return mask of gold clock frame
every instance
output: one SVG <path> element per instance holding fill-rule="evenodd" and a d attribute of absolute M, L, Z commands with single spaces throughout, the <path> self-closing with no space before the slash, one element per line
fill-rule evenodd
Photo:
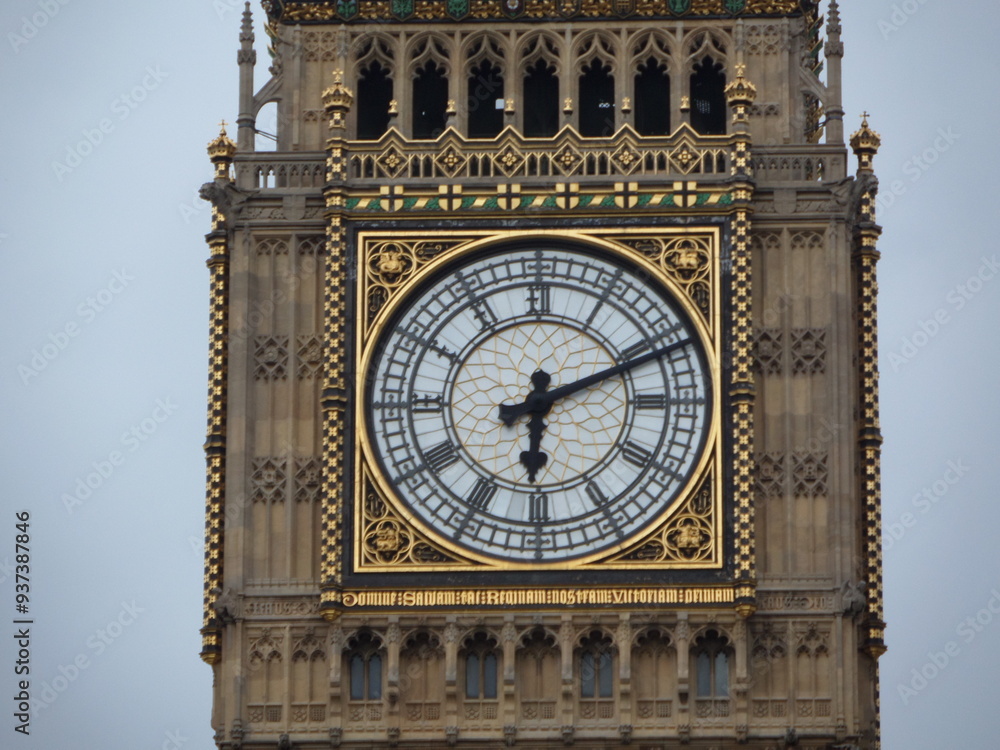
<path fill-rule="evenodd" d="M 716 225 L 678 227 L 638 227 L 625 229 L 555 230 L 359 231 L 357 238 L 358 271 L 355 316 L 357 336 L 355 371 L 360 375 L 355 390 L 354 487 L 351 532 L 353 540 L 353 571 L 358 573 L 542 571 L 648 569 L 719 570 L 725 559 L 723 496 L 723 455 L 722 402 L 725 393 L 721 367 L 724 332 L 720 270 L 722 228 Z M 706 352 L 713 391 L 712 408 L 704 451 L 689 481 L 674 504 L 621 544 L 572 560 L 549 563 L 506 561 L 457 547 L 431 529 L 400 500 L 380 470 L 368 435 L 367 414 L 368 385 L 364 376 L 386 324 L 401 304 L 442 266 L 478 250 L 530 238 L 567 242 L 606 251 L 645 270 L 672 293 L 694 324 Z"/>

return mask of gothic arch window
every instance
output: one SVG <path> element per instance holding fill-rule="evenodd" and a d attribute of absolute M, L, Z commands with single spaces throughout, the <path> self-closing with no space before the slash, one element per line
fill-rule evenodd
<path fill-rule="evenodd" d="M 329 671 L 326 661 L 326 651 L 314 628 L 309 627 L 294 644 L 292 649 L 290 690 L 292 719 L 295 722 L 320 722 L 325 719 L 329 689 Z"/>
<path fill-rule="evenodd" d="M 710 628 L 695 640 L 692 651 L 695 682 L 696 712 L 700 718 L 726 717 L 730 714 L 730 666 L 732 658 L 732 650 L 728 640 L 717 631 Z"/>
<path fill-rule="evenodd" d="M 412 137 L 416 139 L 434 139 L 446 128 L 449 93 L 448 74 L 448 53 L 442 41 L 431 37 L 423 39 L 415 46 L 411 61 L 411 68 L 413 72 L 411 106 L 412 112 L 411 123 Z"/>
<path fill-rule="evenodd" d="M 784 633 L 773 631 L 769 625 L 754 636 L 751 652 L 751 680 L 753 712 L 755 716 L 779 718 L 787 715 L 788 681 L 788 669 L 787 650 Z"/>
<path fill-rule="evenodd" d="M 351 701 L 380 701 L 382 696 L 383 659 L 379 643 L 371 633 L 361 633 L 350 642 L 346 656 L 348 667 L 349 697 Z"/>
<path fill-rule="evenodd" d="M 412 722 L 435 721 L 441 717 L 441 709 L 444 698 L 444 650 L 437 635 L 423 630 L 419 630 L 406 638 L 400 653 L 400 696 L 403 703 L 403 715 L 406 720 Z"/>
<path fill-rule="evenodd" d="M 676 652 L 669 635 L 666 631 L 657 627 L 652 627 L 638 635 L 634 643 L 631 660 L 633 691 L 636 702 L 634 715 L 638 721 L 655 723 L 673 715 L 673 707 L 676 690 Z"/>
<path fill-rule="evenodd" d="M 584 66 L 579 77 L 579 129 L 582 136 L 589 137 L 607 137 L 615 132 L 615 83 L 611 70 L 611 66 L 596 58 Z"/>
<path fill-rule="evenodd" d="M 575 46 L 575 68 L 577 74 L 578 129 L 584 137 L 606 137 L 612 135 L 616 130 L 615 83 L 615 66 L 617 55 L 615 40 L 600 32 L 584 35 Z"/>
<path fill-rule="evenodd" d="M 666 63 L 650 55 L 647 59 L 638 64 L 634 78 L 634 97 L 635 129 L 639 134 L 649 136 L 666 135 L 670 134 L 670 78 Z"/>
<path fill-rule="evenodd" d="M 810 626 L 806 632 L 797 634 L 797 644 L 795 658 L 795 680 L 796 714 L 805 717 L 828 717 L 831 711 L 832 677 L 829 643 L 829 634 L 819 630 L 814 626 Z"/>
<path fill-rule="evenodd" d="M 282 719 L 284 696 L 281 690 L 276 688 L 283 673 L 283 661 L 282 654 L 284 646 L 283 636 L 271 633 L 271 628 L 264 628 L 256 637 L 252 637 L 249 648 L 248 661 L 250 667 L 248 681 L 248 710 L 251 721 L 278 721 Z"/>
<path fill-rule="evenodd" d="M 519 718 L 526 723 L 550 722 L 556 717 L 556 707 L 561 685 L 559 651 L 556 646 L 556 639 L 553 634 L 541 628 L 537 628 L 524 637 L 516 655 L 516 672 L 518 681 L 520 705 Z"/>
<path fill-rule="evenodd" d="M 390 108 L 393 97 L 393 81 L 391 48 L 385 40 L 375 38 L 368 42 L 361 50 L 355 65 L 359 71 L 357 85 L 357 138 L 361 140 L 377 140 L 388 130 L 390 119 Z"/>
<path fill-rule="evenodd" d="M 580 719 L 589 720 L 611 719 L 615 716 L 614 697 L 614 671 L 615 667 L 614 648 L 611 638 L 600 631 L 594 630 L 581 641 L 578 653 L 579 679 L 578 678 Z"/>
<path fill-rule="evenodd" d="M 706 56 L 694 65 L 690 79 L 690 89 L 691 125 L 698 132 L 705 135 L 724 135 L 727 130 L 727 108 L 724 91 L 726 83 L 726 78 L 722 63 L 716 61 L 710 56 Z"/>
<path fill-rule="evenodd" d="M 470 138 L 492 138 L 499 134 L 504 125 L 505 87 L 504 73 L 500 63 L 503 55 L 496 43 L 485 38 L 474 43 L 469 52 L 466 102 L 467 120 L 467 130 Z"/>
<path fill-rule="evenodd" d="M 414 139 L 435 139 L 446 127 L 446 113 L 448 97 L 448 83 L 444 69 L 434 61 L 429 61 L 417 70 L 413 82 L 412 113 L 412 134 Z"/>
<path fill-rule="evenodd" d="M 464 691 L 466 699 L 473 701 L 480 700 L 496 700 L 498 696 L 498 670 L 499 664 L 496 639 L 481 632 L 466 640 L 464 645 L 465 663 L 464 678 L 465 682 Z"/>
<path fill-rule="evenodd" d="M 558 58 L 558 50 L 554 41 L 543 35 L 539 35 L 528 41 L 521 56 L 521 68 L 524 72 L 522 81 L 523 103 L 520 107 L 523 119 L 523 132 L 526 137 L 551 137 L 559 130 L 559 82 L 557 68 L 555 62 Z"/>
<path fill-rule="evenodd" d="M 359 140 L 378 140 L 388 129 L 390 118 L 390 103 L 392 99 L 393 85 L 389 70 L 376 59 L 361 71 L 358 82 L 358 95 L 357 136 Z"/>

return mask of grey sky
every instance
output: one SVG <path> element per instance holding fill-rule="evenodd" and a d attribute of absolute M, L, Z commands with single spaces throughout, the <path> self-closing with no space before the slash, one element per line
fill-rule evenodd
<path fill-rule="evenodd" d="M 0 80 L 4 97 L 0 133 L 7 148 L 0 176 L 0 305 L 4 345 L 0 355 L 4 493 L 0 521 L 0 563 L 14 563 L 15 510 L 30 510 L 33 697 L 49 700 L 24 738 L 13 733 L 14 578 L 0 568 L 0 693 L 8 697 L 0 727 L 3 747 L 77 747 L 210 749 L 210 669 L 198 660 L 201 599 L 208 274 L 204 266 L 208 211 L 195 192 L 212 174 L 204 149 L 222 119 L 235 120 L 239 10 L 236 0 L 181 0 L 158 4 L 104 0 L 8 0 L 0 17 Z M 882 184 L 880 291 L 887 642 L 890 650 L 881 663 L 885 748 L 991 747 L 996 730 L 990 711 L 1000 664 L 1000 478 L 997 367 L 1000 362 L 1000 256 L 993 194 L 998 152 L 995 37 L 1000 7 L 984 0 L 956 4 L 933 0 L 843 0 L 847 133 L 865 108 L 884 143 L 875 165 Z M 265 35 L 258 30 L 258 86 L 266 75 Z"/>

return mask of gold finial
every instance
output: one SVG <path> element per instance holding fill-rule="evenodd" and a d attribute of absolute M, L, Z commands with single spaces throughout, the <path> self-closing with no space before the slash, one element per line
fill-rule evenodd
<path fill-rule="evenodd" d="M 343 85 L 343 69 L 338 69 L 333 70 L 333 85 L 323 91 L 323 101 L 327 110 L 339 110 L 343 113 L 350 109 L 353 102 L 353 93 L 350 89 Z"/>
<path fill-rule="evenodd" d="M 872 160 L 881 145 L 881 136 L 869 127 L 868 119 L 870 115 L 866 110 L 862 115 L 862 127 L 851 136 L 850 143 L 852 149 L 858 157 L 861 170 L 871 170 Z"/>
<path fill-rule="evenodd" d="M 398 101 L 395 99 L 391 99 L 389 103 L 389 107 L 388 112 L 389 115 L 398 115 Z"/>
<path fill-rule="evenodd" d="M 573 101 L 571 97 L 566 97 L 564 100 L 564 106 L 563 110 L 564 114 L 571 114 L 573 110 Z"/>
<path fill-rule="evenodd" d="M 207 149 L 211 161 L 218 164 L 221 162 L 231 162 L 237 150 L 237 145 L 227 136 L 225 119 L 220 122 L 220 133 L 216 138 L 209 142 Z"/>
<path fill-rule="evenodd" d="M 752 104 L 756 97 L 757 93 L 756 87 L 745 77 L 746 66 L 743 62 L 736 65 L 736 78 L 725 87 L 725 93 L 729 106 L 733 107 L 738 106 L 748 106 Z"/>
<path fill-rule="evenodd" d="M 512 98 L 506 98 L 505 100 L 504 113 L 508 115 L 514 114 L 515 110 L 515 100 Z"/>

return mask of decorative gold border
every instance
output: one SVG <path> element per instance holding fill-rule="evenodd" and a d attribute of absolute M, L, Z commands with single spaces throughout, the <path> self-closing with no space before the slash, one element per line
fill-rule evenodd
<path fill-rule="evenodd" d="M 677 18 L 687 16 L 713 16 L 727 18 L 761 15 L 798 15 L 802 13 L 800 0 L 747 0 L 743 9 L 727 10 L 723 0 L 691 0 L 688 9 L 672 12 L 666 0 L 636 0 L 628 5 L 629 10 L 623 13 L 621 4 L 609 0 L 578 0 L 566 4 L 553 1 L 512 3 L 507 13 L 499 0 L 469 0 L 464 13 L 459 16 L 465 20 L 486 20 L 509 21 L 515 20 L 594 21 L 629 18 Z M 288 3 L 277 19 L 277 6 L 271 10 L 273 20 L 286 24 L 315 22 L 362 21 L 454 21 L 446 2 L 429 0 L 410 4 L 409 13 L 400 18 L 400 12 L 387 0 L 355 0 L 338 4 L 310 2 Z"/>
<path fill-rule="evenodd" d="M 524 587 L 464 588 L 379 589 L 369 588 L 344 592 L 343 603 L 344 608 L 386 607 L 390 608 L 439 607 L 502 607 L 506 610 L 543 606 L 577 606 L 581 605 L 650 607 L 668 605 L 728 604 L 734 603 L 734 591 L 731 585 L 678 587 L 674 586 L 635 585 L 614 587 Z"/>
<path fill-rule="evenodd" d="M 206 239 L 211 253 L 207 263 L 210 276 L 209 372 L 207 433 L 204 448 L 206 456 L 206 505 L 202 642 L 200 657 L 208 664 L 218 663 L 222 655 L 222 624 L 214 608 L 223 588 L 224 519 L 226 488 L 226 450 L 229 322 L 229 228 L 226 216 L 213 200 L 211 219 L 211 230 Z M 207 150 L 214 169 L 214 189 L 232 185 L 231 166 L 237 145 L 226 135 L 224 122 L 219 136 L 209 143 Z M 212 196 L 202 193 L 208 200 Z"/>
<path fill-rule="evenodd" d="M 574 242 L 610 252 L 642 268 L 674 294 L 684 306 L 704 342 L 712 375 L 714 399 L 706 450 L 681 497 L 688 497 L 722 461 L 721 417 L 722 411 L 721 355 L 722 337 L 718 326 L 721 316 L 718 264 L 721 230 L 715 226 L 564 231 L 542 230 L 423 232 L 375 231 L 358 233 L 358 253 L 360 269 L 356 320 L 361 324 L 356 352 L 356 373 L 366 373 L 377 343 L 391 315 L 423 281 L 444 264 L 487 247 L 530 237 Z M 722 528 L 722 482 L 710 482 L 713 536 L 711 554 L 700 555 L 698 560 L 622 559 L 623 553 L 669 531 L 666 527 L 684 504 L 684 500 L 663 512 L 643 534 L 597 554 L 569 561 L 545 564 L 502 561 L 465 550 L 458 552 L 396 499 L 390 482 L 380 473 L 368 435 L 364 405 L 368 399 L 365 383 L 358 387 L 356 406 L 354 522 L 354 570 L 365 573 L 469 570 L 470 562 L 477 564 L 476 570 L 539 570 L 667 568 L 717 569 L 723 565 Z M 451 550 L 454 562 L 429 561 L 417 564 L 405 555 L 390 564 L 375 562 L 365 553 L 365 505 L 370 487 L 378 491 L 379 500 L 392 510 L 395 524 L 406 521 L 408 538 L 439 550 Z M 636 251 L 621 240 L 626 239 L 710 238 L 710 298 L 711 314 L 705 317 L 690 285 L 681 284 L 669 253 L 658 253 L 659 263 L 652 263 L 648 254 Z M 388 242 L 397 254 L 402 246 L 419 242 L 442 248 L 421 263 L 414 253 L 405 262 L 394 256 L 389 263 L 381 263 Z M 373 315 L 368 308 L 370 288 L 383 290 L 379 308 Z M 385 284 L 385 267 L 394 270 L 393 284 Z M 366 484 L 369 477 L 374 480 L 374 486 Z"/>
<path fill-rule="evenodd" d="M 321 608 L 334 613 L 340 601 L 343 576 L 343 530 L 345 473 L 343 462 L 343 447 L 345 443 L 345 422 L 348 405 L 348 390 L 345 371 L 346 345 L 345 327 L 347 318 L 346 229 L 344 219 L 346 168 L 344 153 L 345 142 L 344 115 L 351 105 L 352 93 L 343 87 L 338 75 L 334 85 L 323 93 L 325 110 L 330 134 L 327 143 L 326 185 L 323 192 L 326 209 L 326 264 L 324 289 L 323 388 L 320 401 L 322 413 L 322 537 L 320 566 L 321 584 Z"/>
<path fill-rule="evenodd" d="M 856 281 L 857 338 L 859 405 L 860 496 L 864 503 L 865 576 L 867 587 L 867 613 L 864 648 L 874 659 L 886 651 L 883 595 L 881 505 L 881 437 L 879 407 L 879 391 L 877 301 L 877 281 L 876 266 L 879 256 L 876 246 L 880 231 L 875 222 L 875 190 L 870 188 L 862 196 L 859 209 L 859 225 L 854 253 Z"/>
<path fill-rule="evenodd" d="M 732 494 L 735 506 L 734 543 L 736 590 L 736 609 L 741 616 L 748 617 L 756 610 L 756 550 L 754 488 L 756 469 L 754 459 L 755 428 L 754 423 L 755 394 L 752 345 L 753 320 L 752 309 L 752 269 L 749 243 L 753 192 L 751 146 L 748 111 L 756 97 L 756 88 L 745 76 L 745 65 L 738 64 L 736 77 L 726 87 L 725 93 L 732 112 L 732 153 L 731 157 L 734 212 L 731 222 L 732 237 L 731 254 L 731 372 L 730 393 L 732 408 Z"/>

